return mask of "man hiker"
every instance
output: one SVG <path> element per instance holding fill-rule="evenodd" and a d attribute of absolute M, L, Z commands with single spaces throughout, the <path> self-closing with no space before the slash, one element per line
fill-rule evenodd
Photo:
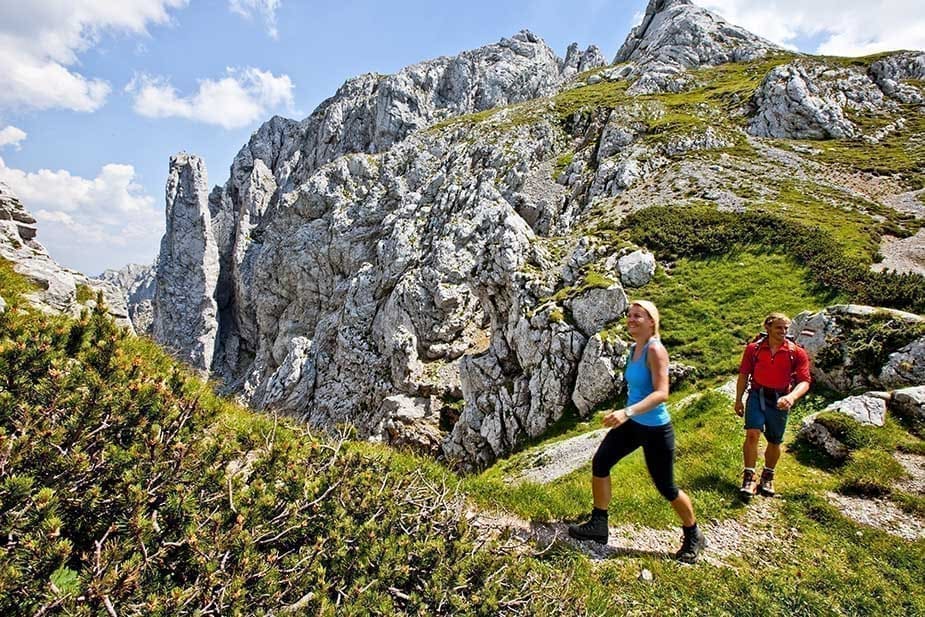
<path fill-rule="evenodd" d="M 774 497 L 774 469 L 780 457 L 780 449 L 790 409 L 809 389 L 811 381 L 808 356 L 804 350 L 786 336 L 791 322 L 783 313 L 771 313 L 764 320 L 765 332 L 747 345 L 742 357 L 736 388 L 735 413 L 740 417 L 744 416 L 746 434 L 743 446 L 744 470 L 740 493 L 746 501 L 758 492 L 767 497 Z M 759 436 L 763 432 L 767 441 L 764 464 L 760 480 L 756 480 L 755 466 L 758 454 Z M 742 398 L 748 386 L 748 398 L 743 406 Z"/>

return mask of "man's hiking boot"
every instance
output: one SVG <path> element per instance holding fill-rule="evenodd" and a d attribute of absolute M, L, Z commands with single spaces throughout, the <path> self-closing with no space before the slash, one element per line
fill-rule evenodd
<path fill-rule="evenodd" d="M 774 474 L 773 470 L 765 469 L 762 472 L 759 484 L 759 491 L 761 495 L 768 497 L 774 497 L 775 493 L 773 484 Z"/>
<path fill-rule="evenodd" d="M 696 562 L 707 544 L 705 536 L 699 528 L 691 532 L 684 530 L 684 534 L 682 538 L 682 545 L 675 555 L 676 559 L 682 562 L 691 564 Z"/>
<path fill-rule="evenodd" d="M 607 515 L 594 512 L 588 521 L 580 524 L 572 525 L 568 526 L 568 532 L 571 537 L 581 540 L 592 540 L 600 544 L 607 544 L 609 535 L 609 531 Z"/>
<path fill-rule="evenodd" d="M 757 484 L 754 470 L 745 470 L 743 473 L 743 478 L 740 490 L 740 496 L 747 501 L 757 493 Z"/>

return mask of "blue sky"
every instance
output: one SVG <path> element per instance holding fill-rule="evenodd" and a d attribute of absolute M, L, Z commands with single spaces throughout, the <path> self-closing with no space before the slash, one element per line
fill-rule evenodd
<path fill-rule="evenodd" d="M 645 8 L 645 0 L 595 0 L 508 2 L 374 2 L 347 0 L 332 3 L 283 0 L 73 0 L 69 2 L 0 0 L 0 176 L 39 220 L 39 239 L 60 263 L 91 274 L 131 262 L 148 263 L 154 259 L 163 227 L 163 194 L 169 156 L 182 149 L 204 157 L 212 184 L 224 184 L 233 156 L 261 123 L 274 114 L 302 119 L 351 76 L 366 72 L 392 73 L 412 63 L 489 44 L 526 27 L 540 36 L 562 57 L 570 42 L 598 45 L 610 60 Z M 779 43 L 806 51 L 849 54 L 900 48 L 925 48 L 925 11 L 915 2 L 709 0 L 701 3 L 731 20 Z"/>

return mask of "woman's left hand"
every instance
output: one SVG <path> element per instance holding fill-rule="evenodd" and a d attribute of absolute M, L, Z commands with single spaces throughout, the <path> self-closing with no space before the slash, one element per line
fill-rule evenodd
<path fill-rule="evenodd" d="M 602 419 L 604 426 L 612 428 L 617 427 L 626 422 L 628 418 L 623 408 L 609 412 Z"/>

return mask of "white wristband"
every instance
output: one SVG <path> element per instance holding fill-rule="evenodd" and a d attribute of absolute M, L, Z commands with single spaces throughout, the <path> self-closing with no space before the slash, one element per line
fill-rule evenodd
<path fill-rule="evenodd" d="M 629 405 L 624 408 L 624 412 L 627 418 L 631 417 L 635 415 L 635 412 L 631 405 Z"/>

